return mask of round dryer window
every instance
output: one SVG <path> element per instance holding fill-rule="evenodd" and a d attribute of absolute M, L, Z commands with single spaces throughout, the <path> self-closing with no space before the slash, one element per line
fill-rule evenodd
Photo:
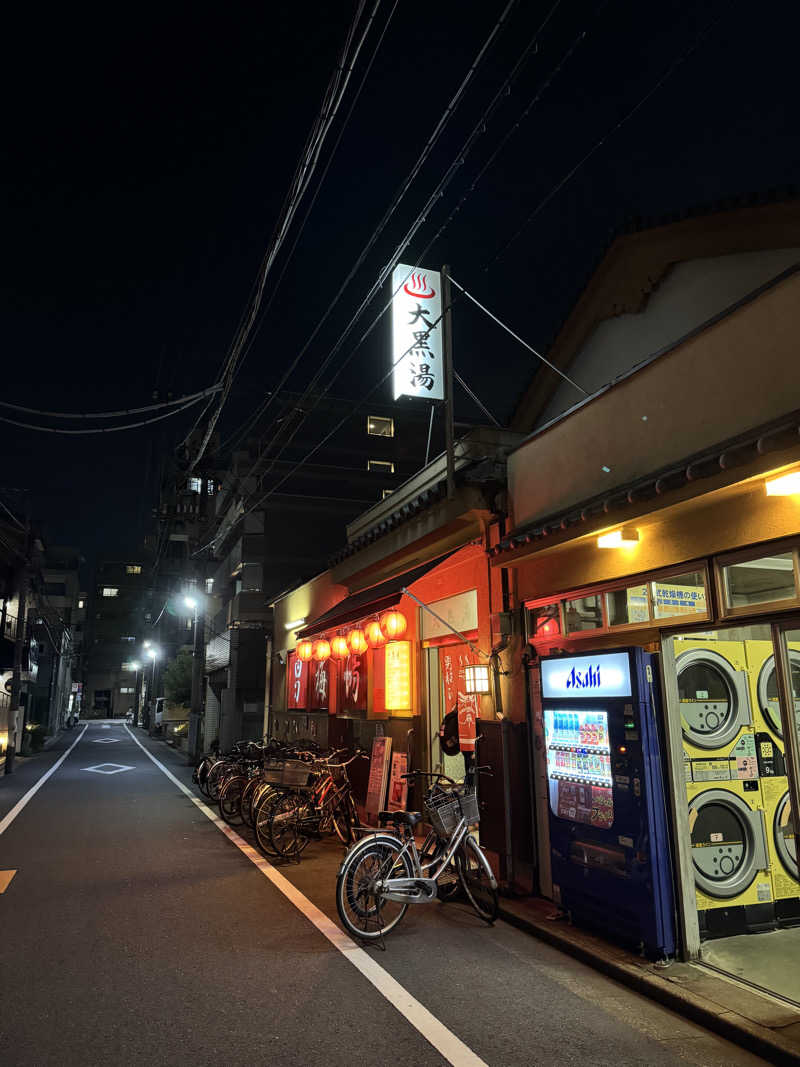
<path fill-rule="evenodd" d="M 770 727 L 781 737 L 783 736 L 774 656 L 770 656 L 764 663 L 759 674 L 757 687 L 759 704 Z M 800 714 L 800 654 L 790 650 L 791 677 L 796 719 Z"/>
<path fill-rule="evenodd" d="M 776 808 L 773 825 L 773 834 L 777 853 L 786 871 L 797 881 L 800 876 L 798 866 L 796 842 L 791 814 L 791 799 L 787 791 L 781 799 Z"/>
<path fill-rule="evenodd" d="M 734 738 L 742 725 L 747 723 L 747 709 L 742 694 L 742 687 L 736 672 L 728 660 L 717 652 L 705 649 L 694 649 L 678 657 L 676 665 L 683 734 L 693 744 L 705 749 L 718 748 Z"/>
<path fill-rule="evenodd" d="M 689 804 L 689 818 L 695 879 L 699 887 L 709 896 L 726 899 L 739 895 L 747 889 L 753 881 L 758 870 L 757 851 L 751 810 L 737 795 L 724 790 L 712 789 L 700 794 Z"/>

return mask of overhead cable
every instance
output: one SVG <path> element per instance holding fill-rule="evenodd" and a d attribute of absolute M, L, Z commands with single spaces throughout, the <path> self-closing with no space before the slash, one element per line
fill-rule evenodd
<path fill-rule="evenodd" d="M 87 428 L 83 429 L 73 429 L 42 426 L 8 418 L 0 415 L 0 422 L 10 424 L 22 428 L 47 433 L 63 435 L 84 435 L 105 434 L 124 431 L 148 425 L 166 419 L 182 412 L 200 401 L 203 396 L 199 396 L 194 399 L 173 410 L 151 418 L 119 426 Z"/>
<path fill-rule="evenodd" d="M 365 0 L 360 0 L 338 63 L 330 80 L 321 111 L 315 123 L 300 159 L 260 268 L 255 287 L 255 292 L 249 307 L 244 313 L 221 377 L 223 387 L 219 403 L 210 418 L 198 451 L 189 465 L 190 472 L 202 458 L 230 391 L 236 366 L 258 314 L 268 276 L 311 179 L 323 146 L 340 106 L 359 54 L 377 13 L 381 0 L 376 1 L 352 53 L 351 45 L 365 7 Z"/>
<path fill-rule="evenodd" d="M 400 0 L 395 0 L 362 74 L 360 81 L 327 159 L 313 196 L 310 200 L 279 274 L 272 288 L 269 299 L 251 335 L 235 370 L 234 377 L 239 374 L 275 299 L 281 283 L 311 213 L 315 205 L 337 151 L 381 47 Z M 264 400 L 257 410 L 256 418 L 268 407 L 273 393 L 267 393 Z"/>
<path fill-rule="evenodd" d="M 25 413 L 68 420 L 77 419 L 104 419 L 144 413 L 189 402 L 193 402 L 214 394 L 220 391 L 222 387 L 219 383 L 204 390 L 194 393 L 150 405 L 113 411 L 78 413 L 69 413 L 45 410 L 28 407 L 0 400 L 0 406 Z"/>
<path fill-rule="evenodd" d="M 308 398 L 329 364 L 336 356 L 354 327 L 385 282 L 398 260 L 427 218 L 429 213 L 444 193 L 480 137 L 486 132 L 487 124 L 509 92 L 529 57 L 537 47 L 540 37 L 562 0 L 556 0 L 486 108 L 407 232 L 398 244 L 332 349 L 328 354 L 307 386 L 302 399 Z M 328 383 L 328 388 L 353 357 L 379 320 L 391 306 L 394 294 L 350 351 Z M 318 331 L 318 326 L 301 350 L 292 365 L 293 368 L 305 352 Z M 278 455 L 282 455 L 302 424 L 302 420 L 284 443 Z M 343 290 L 342 286 L 330 306 L 336 303 Z M 496 33 L 501 23 L 497 23 L 490 37 Z M 485 54 L 485 44 L 479 53 L 479 59 Z M 345 285 L 351 280 L 354 270 L 346 278 Z M 418 264 L 430 243 L 418 258 Z M 286 381 L 285 373 L 278 388 Z M 506 18 L 508 6 L 501 17 Z M 267 447 L 274 443 L 276 434 Z M 468 77 L 475 66 L 474 62 Z"/>
<path fill-rule="evenodd" d="M 705 39 L 716 27 L 736 0 L 729 0 L 727 7 L 701 31 L 692 44 L 674 60 L 663 74 L 629 111 L 609 128 L 546 195 L 530 213 L 519 227 L 497 250 L 483 265 L 482 269 L 486 272 L 492 264 L 499 260 L 543 209 L 574 176 L 577 172 L 604 144 L 612 136 L 636 114 L 641 108 L 691 56 Z"/>
<path fill-rule="evenodd" d="M 519 0 L 510 0 L 507 4 L 445 109 L 416 160 L 395 194 L 383 216 L 371 233 L 370 237 L 315 327 L 289 366 L 284 372 L 272 395 L 277 395 L 306 353 L 355 275 L 380 237 L 456 112 L 470 84 L 495 40 L 506 24 Z M 395 261 L 394 257 L 400 253 L 417 230 L 413 229 L 390 261 L 381 271 L 378 278 L 343 335 L 342 342 L 367 305 L 384 282 Z M 534 48 L 543 24 L 518 61 L 517 67 L 521 66 Z M 423 221 L 427 211 L 441 194 L 436 191 L 418 217 L 419 225 Z M 317 374 L 321 373 L 338 348 L 324 362 Z M 561 1 L 557 0 L 547 19 L 546 23 Z M 264 410 L 268 409 L 271 398 Z"/>
<path fill-rule="evenodd" d="M 538 358 L 542 362 L 581 393 L 584 397 L 588 397 L 590 394 L 516 333 L 454 279 L 451 274 L 450 280 L 463 294 L 467 298 L 519 343 Z"/>

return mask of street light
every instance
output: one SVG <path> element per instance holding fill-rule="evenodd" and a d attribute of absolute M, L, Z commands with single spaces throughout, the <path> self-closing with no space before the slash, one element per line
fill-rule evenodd
<path fill-rule="evenodd" d="M 151 658 L 152 662 L 151 698 L 151 701 L 153 698 L 153 692 L 155 685 L 155 673 L 156 661 L 160 654 L 160 650 L 155 647 L 147 647 L 147 655 Z M 148 646 L 151 643 L 147 642 Z"/>
<path fill-rule="evenodd" d="M 189 596 L 185 596 L 184 601 L 185 605 L 196 613 L 196 610 L 198 606 L 198 601 L 194 598 Z"/>
<path fill-rule="evenodd" d="M 132 724 L 135 728 L 138 724 L 139 712 L 139 672 L 142 666 L 139 661 L 133 660 L 128 667 L 135 672 L 133 715 L 133 720 Z"/>

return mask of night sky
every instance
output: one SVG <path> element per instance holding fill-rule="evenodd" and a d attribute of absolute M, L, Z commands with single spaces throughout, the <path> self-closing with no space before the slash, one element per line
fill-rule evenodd
<path fill-rule="evenodd" d="M 284 196 L 356 6 L 352 3 L 293 4 L 28 7 L 4 22 L 3 79 L 2 395 L 6 401 L 53 410 L 91 411 L 146 404 L 154 395 L 190 393 L 213 383 L 244 307 Z M 518 81 L 404 258 L 412 263 L 581 30 L 586 35 L 425 260 L 432 268 L 449 261 L 455 276 L 534 345 L 545 349 L 614 231 L 631 216 L 659 214 L 797 182 L 796 28 L 789 25 L 790 4 L 582 2 L 562 0 Z M 302 345 L 418 155 L 505 3 L 400 2 L 293 257 L 222 417 L 224 435 L 246 418 Z M 25 488 L 51 542 L 77 544 L 87 557 L 131 554 L 147 528 L 153 500 L 153 461 L 186 432 L 195 414 L 189 412 L 150 428 L 93 438 L 57 437 L 0 425 L 2 499 L 11 505 L 20 498 L 8 489 Z M 300 391 L 312 375 L 552 4 L 522 1 L 406 200 L 288 385 Z M 455 366 L 503 422 L 535 370 L 531 356 L 463 303 L 455 309 Z M 594 155 L 500 259 L 483 268 L 543 197 L 715 19 L 709 35 L 639 112 Z M 332 395 L 360 397 L 388 370 L 388 318 L 331 386 Z M 341 112 L 345 113 L 393 2 L 383 0 Z M 481 415 L 462 393 L 457 415 L 478 421 Z M 303 452 L 317 441 L 311 419 L 299 439 Z"/>

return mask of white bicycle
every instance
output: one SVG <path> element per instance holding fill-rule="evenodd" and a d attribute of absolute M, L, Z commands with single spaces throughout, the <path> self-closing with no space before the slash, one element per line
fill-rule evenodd
<path fill-rule="evenodd" d="M 393 824 L 396 834 L 379 830 L 356 843 L 345 856 L 337 877 L 336 899 L 338 914 L 346 930 L 355 938 L 370 941 L 380 939 L 400 922 L 410 904 L 424 904 L 449 897 L 452 883 L 453 865 L 465 896 L 479 917 L 490 924 L 496 919 L 499 905 L 497 882 L 486 857 L 470 830 L 480 820 L 473 774 L 490 769 L 481 767 L 467 773 L 464 784 L 458 785 L 444 776 L 417 771 L 408 773 L 405 778 L 424 777 L 433 779 L 425 797 L 425 817 L 432 827 L 421 849 L 417 848 L 413 829 L 424 820 L 422 813 L 410 811 L 384 811 L 379 813 L 379 825 Z"/>

